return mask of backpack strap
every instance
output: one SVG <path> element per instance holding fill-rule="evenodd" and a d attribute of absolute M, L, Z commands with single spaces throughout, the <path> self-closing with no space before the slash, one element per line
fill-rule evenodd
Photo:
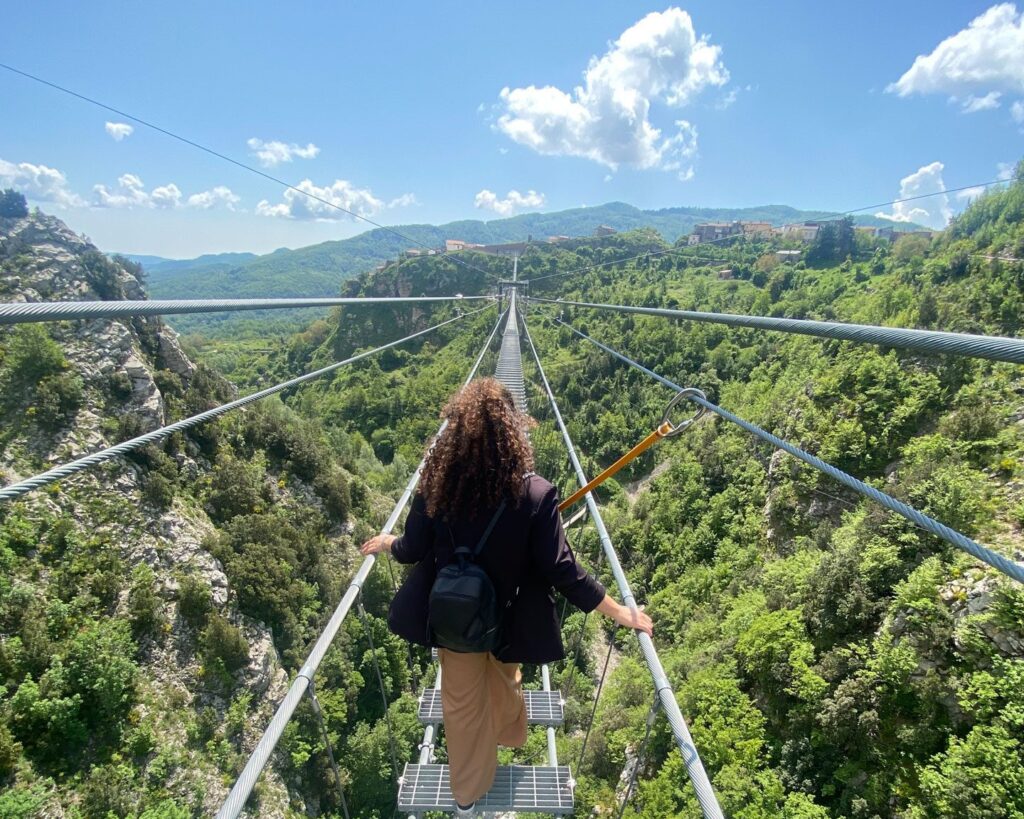
<path fill-rule="evenodd" d="M 481 551 L 506 507 L 507 502 L 503 500 L 481 537 L 476 546 L 472 551 L 465 547 L 460 547 L 454 551 L 457 554 L 470 554 L 474 557 L 478 557 Z"/>

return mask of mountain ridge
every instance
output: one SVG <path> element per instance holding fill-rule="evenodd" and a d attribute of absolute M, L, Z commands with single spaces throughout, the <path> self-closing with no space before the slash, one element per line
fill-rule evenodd
<path fill-rule="evenodd" d="M 152 298 L 225 298 L 318 297 L 338 295 L 342 283 L 415 246 L 441 247 L 446 239 L 460 239 L 474 243 L 498 243 L 545 239 L 550 235 L 589 236 L 602 224 L 621 232 L 642 228 L 654 229 L 670 244 L 691 231 L 695 224 L 710 219 L 768 221 L 777 224 L 838 216 L 835 212 L 797 209 L 784 205 L 766 205 L 744 208 L 702 208 L 683 206 L 658 210 L 644 210 L 620 201 L 597 206 L 576 208 L 549 213 L 529 213 L 487 221 L 459 220 L 439 225 L 415 224 L 373 229 L 346 239 L 333 240 L 295 249 L 281 249 L 234 263 L 224 258 L 243 254 L 219 254 L 146 266 L 148 289 Z M 184 317 L 173 322 L 177 329 L 186 332 L 218 327 L 222 331 L 238 327 L 247 317 L 229 316 Z M 860 217 L 858 224 L 893 224 L 874 217 Z"/>

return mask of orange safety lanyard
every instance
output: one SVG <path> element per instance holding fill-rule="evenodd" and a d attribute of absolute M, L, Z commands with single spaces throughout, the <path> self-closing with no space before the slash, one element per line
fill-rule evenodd
<path fill-rule="evenodd" d="M 643 453 L 673 430 L 672 424 L 666 421 L 635 446 L 584 486 L 570 496 L 559 505 L 559 511 L 563 511 L 574 504 L 589 492 L 601 484 Z"/>

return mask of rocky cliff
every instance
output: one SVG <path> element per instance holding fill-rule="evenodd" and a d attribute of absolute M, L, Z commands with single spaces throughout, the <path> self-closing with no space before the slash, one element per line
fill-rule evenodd
<path fill-rule="evenodd" d="M 214 548 L 234 515 L 217 497 L 238 498 L 238 486 L 224 477 L 235 467 L 248 469 L 257 501 L 242 509 L 253 519 L 266 507 L 280 505 L 298 510 L 298 516 L 324 515 L 320 544 L 339 546 L 347 531 L 336 495 L 345 476 L 326 464 L 336 483 L 326 489 L 274 468 L 274 457 L 252 445 L 237 453 L 215 430 L 171 438 L 168 443 L 40 490 L 0 509 L 0 787 L 0 814 L 34 816 L 181 816 L 213 814 L 287 687 L 287 677 L 276 650 L 271 615 L 257 617 L 260 600 L 240 599 L 230 576 L 246 547 Z M 0 412 L 0 483 L 7 484 L 209 406 L 228 394 L 228 385 L 191 363 L 173 332 L 157 318 L 122 321 L 94 320 L 0 329 Z M 109 260 L 57 219 L 37 213 L 21 219 L 0 219 L 0 299 L 11 301 L 145 298 L 139 268 L 124 260 Z M 260 816 L 285 816 L 291 798 L 279 773 L 272 769 L 261 780 L 257 810 Z"/>

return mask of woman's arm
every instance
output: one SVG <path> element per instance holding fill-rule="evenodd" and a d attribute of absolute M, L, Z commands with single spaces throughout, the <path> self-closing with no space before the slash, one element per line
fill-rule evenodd
<path fill-rule="evenodd" d="M 397 539 L 396 535 L 388 534 L 379 534 L 362 544 L 359 551 L 365 556 L 386 552 L 390 554 L 392 545 Z"/>
<path fill-rule="evenodd" d="M 617 602 L 610 596 L 606 594 L 602 602 L 597 606 L 596 610 L 623 626 L 635 629 L 644 632 L 649 636 L 653 636 L 653 620 L 643 611 L 643 607 L 637 608 L 629 608 Z"/>
<path fill-rule="evenodd" d="M 389 552 L 397 562 L 405 564 L 416 563 L 423 559 L 433 546 L 433 527 L 431 519 L 427 516 L 424 498 L 417 493 L 414 497 L 406 521 L 403 535 L 399 537 L 388 534 L 380 534 L 365 542 L 359 549 L 363 555 L 377 554 L 381 552 Z"/>

